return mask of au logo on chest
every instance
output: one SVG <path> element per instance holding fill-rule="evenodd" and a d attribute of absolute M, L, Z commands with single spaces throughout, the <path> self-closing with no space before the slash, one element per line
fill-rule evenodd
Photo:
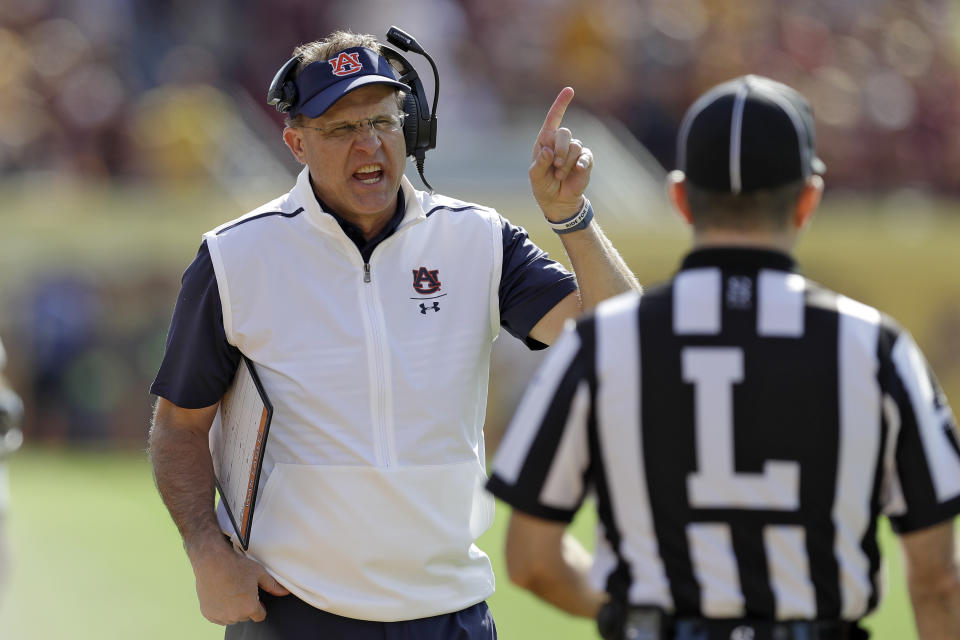
<path fill-rule="evenodd" d="M 441 287 L 441 283 L 439 279 L 439 270 L 435 269 L 431 270 L 421 265 L 418 269 L 413 269 L 413 287 L 415 291 L 421 294 L 430 294 L 439 291 Z"/>

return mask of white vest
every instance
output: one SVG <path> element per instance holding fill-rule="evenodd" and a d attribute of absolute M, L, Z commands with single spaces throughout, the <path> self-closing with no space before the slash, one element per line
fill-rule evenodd
<path fill-rule="evenodd" d="M 407 211 L 396 232 L 375 248 L 368 265 L 334 218 L 319 207 L 305 169 L 290 193 L 205 234 L 219 289 L 226 338 L 254 362 L 274 408 L 248 553 L 293 594 L 315 607 L 346 617 L 384 621 L 408 620 L 460 610 L 487 598 L 495 588 L 489 559 L 473 542 L 493 523 L 494 501 L 486 493 L 483 433 L 491 346 L 500 329 L 498 295 L 503 249 L 500 217 L 494 210 L 415 190 L 405 177 L 401 183 Z M 224 531 L 233 532 L 222 506 L 217 512 Z"/>

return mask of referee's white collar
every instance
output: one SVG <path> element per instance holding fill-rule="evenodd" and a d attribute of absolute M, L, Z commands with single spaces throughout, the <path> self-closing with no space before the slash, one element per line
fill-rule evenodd
<path fill-rule="evenodd" d="M 341 229 L 335 218 L 321 207 L 310 183 L 309 167 L 305 166 L 299 174 L 295 185 L 291 192 L 299 206 L 303 207 L 305 212 L 314 225 L 326 232 L 337 232 Z M 417 195 L 417 191 L 405 175 L 401 179 L 400 185 L 405 201 L 405 213 L 398 229 L 417 220 L 427 218 Z"/>

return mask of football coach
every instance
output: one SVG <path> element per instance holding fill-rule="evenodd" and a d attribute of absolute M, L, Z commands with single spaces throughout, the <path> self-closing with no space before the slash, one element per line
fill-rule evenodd
<path fill-rule="evenodd" d="M 391 28 L 386 45 L 371 35 L 341 31 L 298 47 L 276 75 L 266 97 L 287 116 L 282 138 L 303 169 L 289 192 L 205 234 L 196 258 L 185 272 L 160 369 L 151 390 L 158 396 L 149 443 L 157 488 L 180 531 L 195 575 L 200 612 L 224 627 L 227 640 L 401 639 L 432 640 L 496 640 L 496 629 L 486 601 L 495 589 L 490 559 L 473 543 L 493 522 L 493 500 L 483 489 L 486 479 L 483 428 L 491 345 L 503 328 L 535 350 L 554 342 L 567 320 L 600 301 L 640 285 L 595 221 L 585 191 L 593 165 L 593 154 L 560 123 L 575 92 L 565 87 L 549 110 L 534 145 L 529 174 L 534 197 L 568 255 L 574 272 L 568 272 L 492 208 L 415 188 L 403 173 L 409 156 L 420 168 L 436 140 L 436 95 L 431 109 L 418 74 L 397 46 L 430 58 L 409 34 Z M 222 505 L 214 511 L 214 471 L 209 446 L 210 431 L 221 400 L 243 357 L 254 363 L 274 410 L 246 550 Z"/>
<path fill-rule="evenodd" d="M 762 77 L 745 76 L 713 88 L 693 104 L 682 123 L 678 143 L 679 170 L 669 175 L 668 190 L 675 207 L 693 229 L 693 247 L 673 279 L 641 296 L 627 293 L 602 304 L 559 338 L 525 396 L 496 457 L 488 489 L 514 507 L 507 538 L 507 561 L 511 579 L 569 613 L 598 618 L 603 638 L 702 640 L 839 640 L 869 637 L 858 622 L 878 605 L 880 567 L 877 518 L 887 515 L 903 546 L 908 586 L 921 639 L 960 639 L 960 580 L 954 548 L 954 521 L 960 510 L 960 453 L 956 423 L 942 391 L 912 337 L 885 314 L 805 278 L 790 253 L 820 201 L 825 166 L 815 155 L 813 120 L 807 100 L 791 88 Z M 588 492 L 595 493 L 600 526 L 593 558 L 564 532 Z"/>

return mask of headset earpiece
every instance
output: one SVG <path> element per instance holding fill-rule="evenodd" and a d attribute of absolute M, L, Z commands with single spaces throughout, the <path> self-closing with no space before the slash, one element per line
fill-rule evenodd
<path fill-rule="evenodd" d="M 295 68 L 301 60 L 301 56 L 295 56 L 287 61 L 278 71 L 270 85 L 267 96 L 267 103 L 273 106 L 281 113 L 287 113 L 293 108 L 297 101 L 297 88 L 293 76 Z"/>
<path fill-rule="evenodd" d="M 406 145 L 406 155 L 422 158 L 424 153 L 436 146 L 436 135 L 431 126 L 431 114 L 424 87 L 417 72 L 410 62 L 398 51 L 388 45 L 381 45 L 381 52 L 387 59 L 399 66 L 399 81 L 409 86 L 412 91 L 406 92 L 403 109 L 407 115 L 404 125 L 404 133 Z"/>
<path fill-rule="evenodd" d="M 403 109 L 406 114 L 403 129 L 407 155 L 413 155 L 417 147 L 420 114 L 417 100 L 412 94 L 407 93 L 404 98 L 404 102 Z"/>

